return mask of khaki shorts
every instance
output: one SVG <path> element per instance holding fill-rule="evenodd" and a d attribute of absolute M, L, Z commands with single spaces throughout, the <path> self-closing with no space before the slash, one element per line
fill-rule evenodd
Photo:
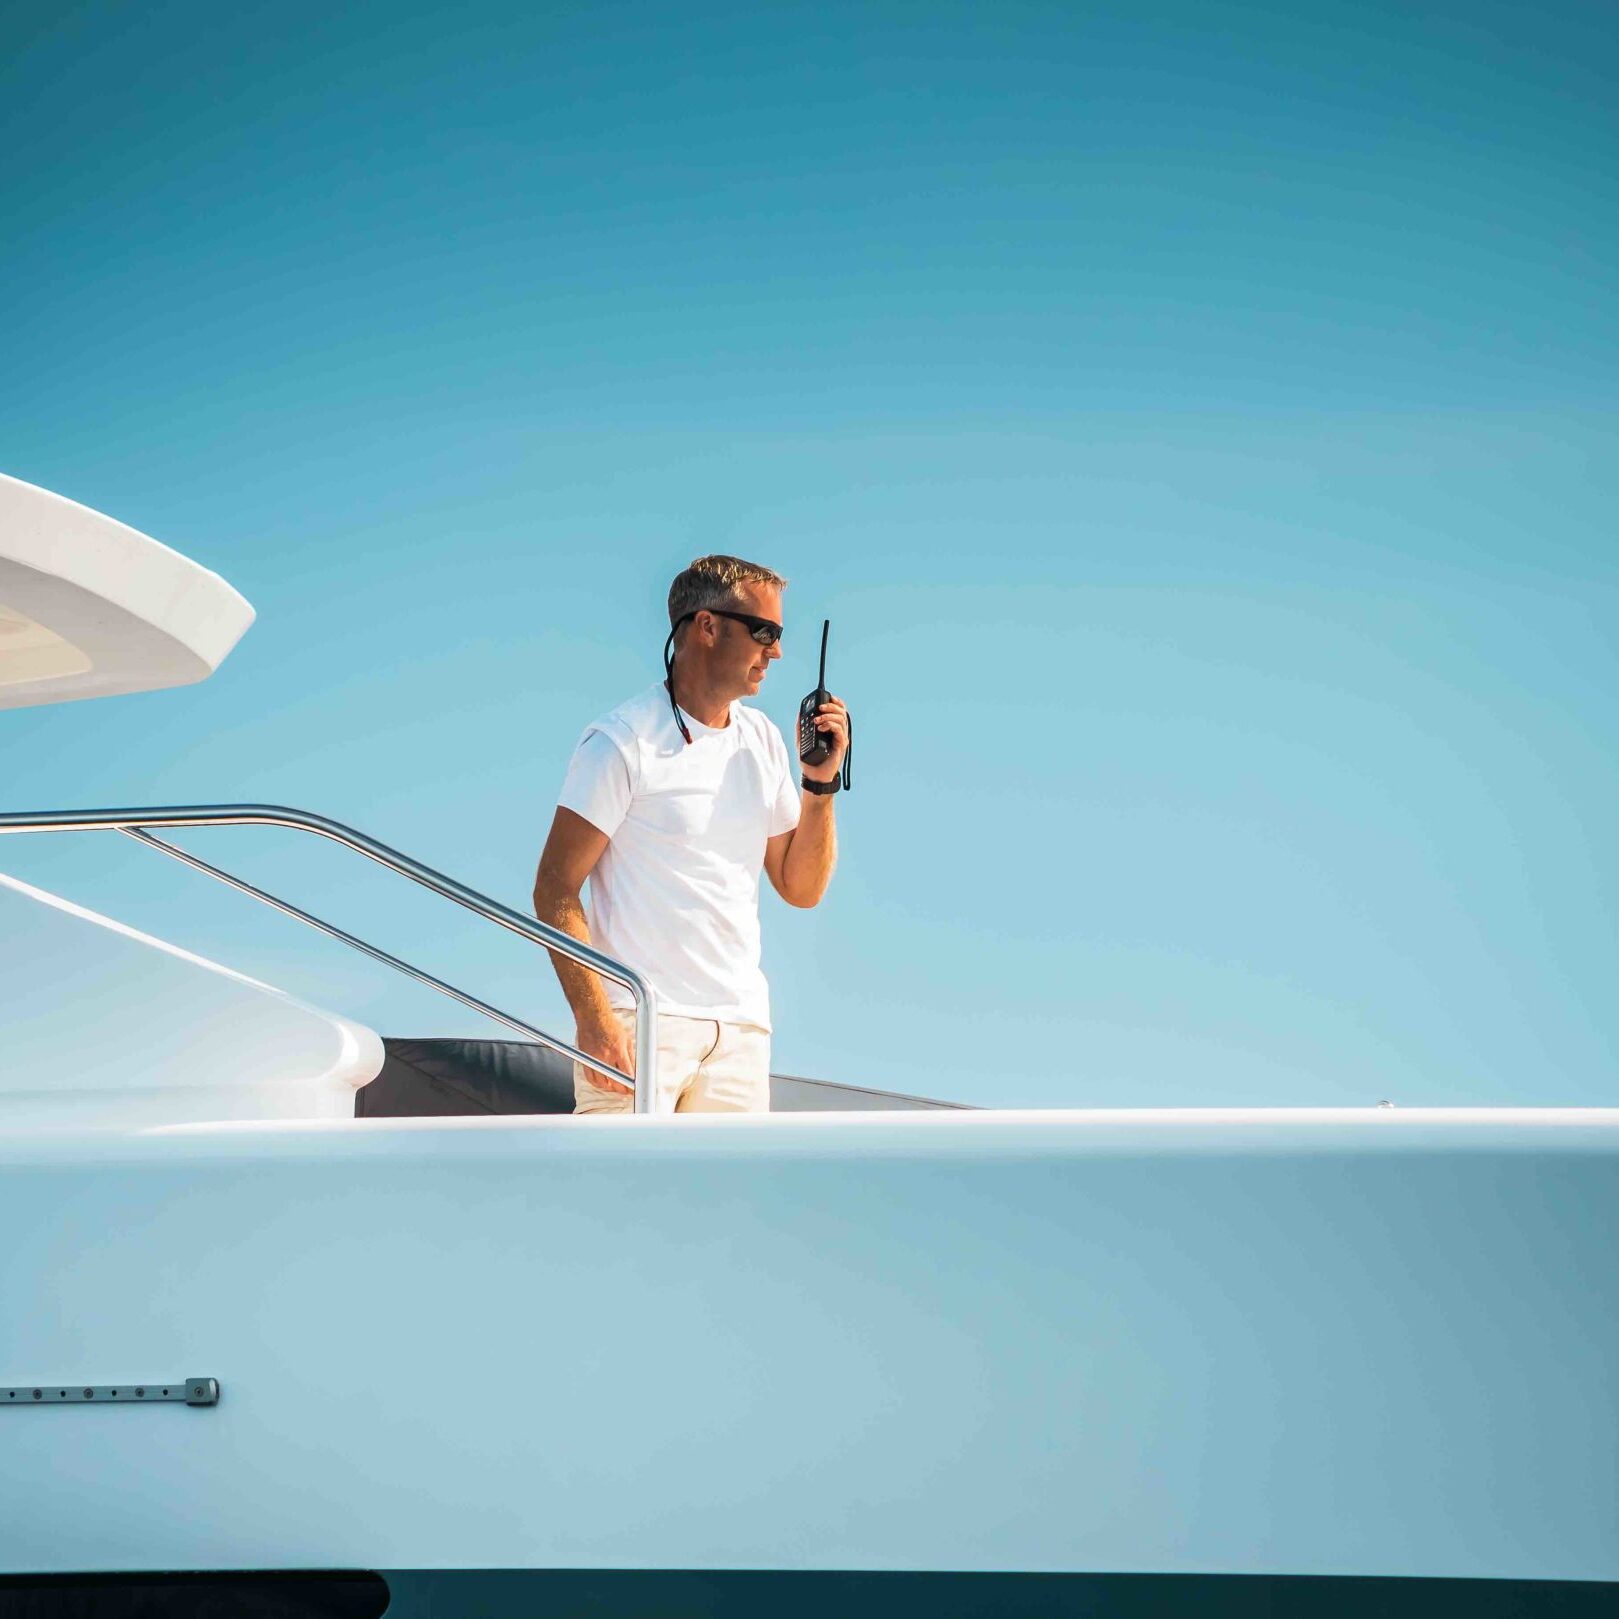
<path fill-rule="evenodd" d="M 770 1032 L 757 1026 L 662 1014 L 658 1019 L 657 1060 L 657 1112 L 769 1112 Z M 574 1063 L 575 1114 L 632 1113 L 635 1099 L 631 1093 L 610 1090 L 594 1081 L 582 1065 Z M 615 1010 L 615 1017 L 632 1042 L 635 1020 L 633 1010 Z"/>

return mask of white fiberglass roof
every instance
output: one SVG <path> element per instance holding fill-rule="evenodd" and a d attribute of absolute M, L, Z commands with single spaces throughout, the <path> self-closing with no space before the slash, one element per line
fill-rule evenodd
<path fill-rule="evenodd" d="M 34 485 L 0 474 L 0 709 L 157 689 L 203 680 L 217 668 L 254 619 L 254 609 L 224 579 L 125 524 Z"/>

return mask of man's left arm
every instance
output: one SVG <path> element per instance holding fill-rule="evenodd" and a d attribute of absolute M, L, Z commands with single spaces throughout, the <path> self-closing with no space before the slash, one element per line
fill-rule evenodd
<path fill-rule="evenodd" d="M 836 860 L 835 794 L 818 794 L 802 791 L 798 827 L 768 839 L 764 864 L 773 887 L 786 902 L 800 908 L 814 907 L 826 893 Z M 849 729 L 847 710 L 841 700 L 831 696 L 818 712 L 817 729 L 832 736 L 833 752 L 820 766 L 800 765 L 801 775 L 811 781 L 830 782 L 838 777 L 848 747 Z"/>

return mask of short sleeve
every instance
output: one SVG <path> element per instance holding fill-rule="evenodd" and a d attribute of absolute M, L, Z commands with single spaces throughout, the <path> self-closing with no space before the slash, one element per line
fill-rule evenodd
<path fill-rule="evenodd" d="M 771 723 L 768 727 L 771 745 L 770 750 L 776 766 L 776 787 L 770 810 L 769 836 L 773 837 L 795 829 L 800 819 L 800 796 L 787 746 L 778 727 Z"/>
<path fill-rule="evenodd" d="M 592 729 L 583 737 L 573 753 L 558 800 L 559 805 L 579 815 L 609 837 L 617 831 L 628 810 L 633 790 L 628 760 L 610 737 L 598 729 Z"/>

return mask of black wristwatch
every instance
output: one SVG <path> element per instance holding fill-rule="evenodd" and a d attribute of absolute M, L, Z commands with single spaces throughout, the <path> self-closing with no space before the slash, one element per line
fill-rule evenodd
<path fill-rule="evenodd" d="M 830 795 L 840 791 L 841 781 L 839 777 L 835 776 L 830 781 L 824 782 L 813 780 L 807 777 L 801 777 L 801 784 L 803 789 L 812 794 L 822 796 Z"/>

